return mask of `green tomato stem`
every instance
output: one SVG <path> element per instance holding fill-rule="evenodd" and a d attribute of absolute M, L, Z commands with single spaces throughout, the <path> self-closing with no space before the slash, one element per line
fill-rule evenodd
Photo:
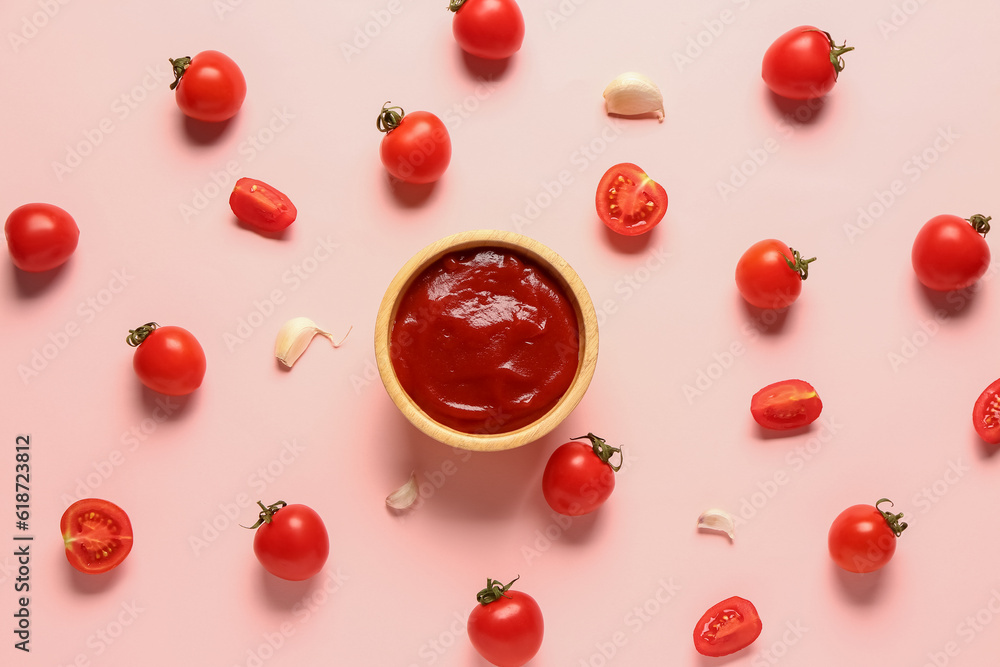
<path fill-rule="evenodd" d="M 892 501 L 886 498 L 882 498 L 875 503 L 875 507 L 881 514 L 888 524 L 890 528 L 898 538 L 909 524 L 898 521 L 903 517 L 903 513 L 896 514 L 892 514 L 883 510 L 878 507 L 881 503 L 886 502 L 893 506 Z"/>
<path fill-rule="evenodd" d="M 614 472 L 618 472 L 621 468 L 623 464 L 623 456 L 621 448 L 614 447 L 607 444 L 605 440 L 591 433 L 586 434 L 588 435 L 572 438 L 572 440 L 578 440 L 589 439 L 592 444 L 595 455 L 603 462 L 609 465 Z M 619 462 L 617 466 L 610 463 L 610 459 L 616 452 L 619 456 Z"/>
<path fill-rule="evenodd" d="M 464 4 L 467 0 L 450 0 L 449 9 L 452 12 L 457 12 Z"/>
<path fill-rule="evenodd" d="M 274 515 L 281 509 L 288 504 L 283 501 L 278 501 L 271 505 L 266 506 L 259 500 L 256 502 L 261 509 L 256 523 L 249 527 L 245 526 L 240 526 L 249 529 L 255 529 L 265 523 L 271 523 Z"/>
<path fill-rule="evenodd" d="M 808 276 L 809 263 L 816 261 L 816 257 L 806 259 L 802 259 L 800 252 L 791 247 L 789 248 L 793 254 L 793 260 L 783 255 L 782 256 L 790 268 L 799 274 L 802 280 L 806 280 Z"/>
<path fill-rule="evenodd" d="M 377 118 L 376 125 L 380 132 L 388 133 L 399 125 L 405 113 L 401 107 L 397 106 L 388 106 L 392 103 L 387 101 L 383 106 Z"/>
<path fill-rule="evenodd" d="M 159 325 L 154 322 L 149 322 L 133 330 L 129 330 L 129 334 L 126 340 L 129 345 L 133 347 L 138 347 L 154 329 L 156 329 Z"/>
<path fill-rule="evenodd" d="M 989 221 L 992 219 L 991 216 L 986 216 L 979 214 L 971 216 L 967 221 L 972 225 L 976 232 L 984 236 L 989 232 L 990 228 Z"/>
<path fill-rule="evenodd" d="M 516 578 L 506 585 L 502 585 L 499 580 L 487 579 L 487 587 L 478 593 L 476 599 L 482 605 L 486 605 L 496 601 L 502 597 L 511 598 L 505 594 L 515 582 L 519 579 L 519 574 Z"/>
<path fill-rule="evenodd" d="M 175 79 L 168 88 L 173 91 L 179 83 L 186 70 L 191 65 L 191 57 L 184 57 L 173 59 L 168 59 L 172 67 Z"/>

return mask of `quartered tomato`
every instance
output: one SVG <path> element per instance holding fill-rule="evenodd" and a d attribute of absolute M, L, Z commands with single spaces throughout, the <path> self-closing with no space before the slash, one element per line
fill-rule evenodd
<path fill-rule="evenodd" d="M 128 515 L 120 507 L 106 500 L 88 498 L 76 502 L 69 506 L 61 517 L 60 528 L 64 541 L 67 559 L 74 568 L 89 575 L 106 572 L 119 565 L 129 553 L 133 544 L 133 531 Z"/>
<path fill-rule="evenodd" d="M 637 165 L 630 163 L 620 163 L 610 168 L 603 176 L 598 186 L 596 196 L 596 208 L 599 217 L 611 230 L 624 235 L 633 236 L 648 232 L 661 221 L 667 209 L 668 199 L 665 189 L 651 178 Z"/>
<path fill-rule="evenodd" d="M 990 444 L 1000 444 L 1000 378 L 986 388 L 976 401 L 973 412 L 973 425 L 978 435 L 986 442 Z"/>
<path fill-rule="evenodd" d="M 719 657 L 728 655 L 745 648 L 754 642 L 762 632 L 762 624 L 758 613 L 751 601 L 734 596 L 713 606 L 699 619 L 693 633 L 695 648 L 700 654 L 711 657 Z"/>
<path fill-rule="evenodd" d="M 786 430 L 798 428 L 808 425 L 818 418 L 822 409 L 822 402 L 813 386 L 801 380 L 787 380 L 767 385 L 752 396 L 750 409 L 754 420 L 764 428 L 775 430 Z"/>

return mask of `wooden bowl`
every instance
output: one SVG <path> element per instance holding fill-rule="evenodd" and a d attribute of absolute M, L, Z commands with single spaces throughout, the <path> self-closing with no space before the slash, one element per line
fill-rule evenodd
<path fill-rule="evenodd" d="M 388 286 L 378 311 L 375 328 L 375 350 L 378 369 L 383 383 L 390 397 L 406 418 L 423 433 L 445 444 L 464 449 L 480 451 L 497 451 L 518 447 L 537 440 L 552 430 L 569 415 L 583 397 L 592 379 L 598 355 L 598 328 L 596 314 L 590 297 L 577 273 L 555 252 L 533 239 L 511 232 L 488 230 L 476 230 L 449 236 L 426 247 L 406 262 Z M 578 324 L 579 354 L 577 371 L 568 389 L 557 403 L 539 419 L 517 430 L 494 434 L 465 433 L 446 426 L 429 417 L 409 396 L 400 385 L 390 358 L 390 337 L 400 300 L 415 279 L 445 254 L 477 247 L 497 247 L 510 250 L 538 264 L 561 286 L 573 307 Z"/>

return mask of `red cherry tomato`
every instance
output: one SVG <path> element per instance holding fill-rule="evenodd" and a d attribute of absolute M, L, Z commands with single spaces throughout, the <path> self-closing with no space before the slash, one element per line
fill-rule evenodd
<path fill-rule="evenodd" d="M 469 54 L 482 58 L 495 60 L 508 58 L 520 49 L 524 38 L 525 28 L 523 17 L 518 4 L 513 0 L 450 0 L 450 10 L 456 13 L 453 22 L 453 34 L 460 47 Z"/>
<path fill-rule="evenodd" d="M 450 162 L 452 148 L 449 134 L 443 122 L 435 115 L 421 110 L 406 115 L 401 107 L 390 106 L 388 101 L 383 107 L 377 120 L 377 128 L 385 134 L 380 145 L 380 158 L 385 168 L 392 176 L 407 183 L 424 184 L 436 181 L 442 176 Z"/>
<path fill-rule="evenodd" d="M 808 277 L 808 265 L 817 258 L 802 259 L 800 253 L 775 239 L 769 239 L 753 244 L 741 257 L 736 268 L 736 283 L 743 298 L 751 304 L 761 309 L 780 309 L 791 305 L 800 295 L 802 287 L 801 283 Z"/>
<path fill-rule="evenodd" d="M 471 611 L 467 624 L 467 634 L 476 651 L 490 663 L 499 667 L 521 667 L 536 655 L 542 644 L 544 629 L 542 613 L 536 601 L 529 594 L 509 589 L 516 579 L 505 586 L 501 585 L 499 581 L 487 579 L 487 588 L 477 594 L 478 605 Z"/>
<path fill-rule="evenodd" d="M 617 233 L 630 236 L 638 235 L 649 231 L 661 221 L 667 209 L 668 201 L 667 193 L 661 185 L 654 181 L 637 165 L 630 163 L 620 163 L 610 168 L 603 176 L 598 186 L 596 196 L 596 207 L 598 215 L 605 225 Z"/>
<path fill-rule="evenodd" d="M 822 402 L 813 386 L 801 380 L 787 380 L 767 385 L 752 396 L 750 409 L 754 420 L 764 428 L 775 430 L 786 430 L 798 428 L 808 425 L 818 418 L 822 409 Z"/>
<path fill-rule="evenodd" d="M 984 237 L 990 228 L 988 216 L 975 215 L 967 220 L 955 215 L 939 215 L 930 219 L 919 231 L 914 242 L 911 255 L 912 264 L 920 283 L 931 289 L 941 291 L 957 290 L 973 285 L 984 275 L 990 263 L 991 253 Z"/>
<path fill-rule="evenodd" d="M 163 394 L 177 396 L 189 394 L 201 385 L 206 371 L 206 359 L 203 349 L 195 337 L 185 329 L 175 326 L 160 327 L 154 321 L 130 331 L 126 342 L 137 348 L 133 357 L 134 370 L 144 385 L 153 390 Z"/>
<path fill-rule="evenodd" d="M 30 272 L 40 272 L 52 269 L 66 262 L 77 247 L 79 236 L 79 229 L 75 221 L 68 212 L 54 205 L 43 203 L 29 203 L 16 208 L 7 218 L 4 229 L 9 251 L 14 265 L 19 269 Z"/>
<path fill-rule="evenodd" d="M 701 617 L 696 625 L 693 633 L 695 648 L 700 654 L 711 657 L 719 657 L 729 655 L 747 647 L 755 641 L 761 633 L 762 625 L 758 612 L 749 600 L 734 596 L 713 606 Z"/>
<path fill-rule="evenodd" d="M 242 178 L 237 181 L 229 201 L 233 213 L 240 221 L 262 231 L 273 232 L 285 229 L 296 219 L 297 210 L 289 198 L 276 189 L 261 181 L 248 178 Z"/>
<path fill-rule="evenodd" d="M 246 83 L 243 73 L 235 62 L 226 55 L 214 50 L 200 52 L 194 57 L 184 57 L 170 60 L 176 80 L 170 86 L 171 91 L 176 89 L 176 102 L 184 114 L 197 120 L 208 122 L 218 122 L 230 119 L 239 111 L 246 96 Z"/>
<path fill-rule="evenodd" d="M 892 507 L 892 502 L 884 498 L 872 505 L 859 504 L 849 507 L 836 518 L 831 526 L 828 537 L 828 545 L 831 556 L 838 566 L 850 572 L 859 573 L 869 573 L 880 569 L 889 562 L 895 551 L 897 538 L 908 525 L 900 520 L 904 514 L 891 514 L 878 508 L 881 503 L 888 502 Z"/>
<path fill-rule="evenodd" d="M 833 88 L 844 65 L 842 55 L 855 47 L 837 46 L 829 33 L 810 26 L 800 26 L 785 33 L 772 43 L 765 53 L 762 66 L 762 76 L 769 89 L 779 95 L 790 99 L 805 100 L 822 97 Z"/>
<path fill-rule="evenodd" d="M 616 467 L 608 461 L 616 452 L 621 457 L 621 450 L 611 446 L 594 434 L 589 433 L 557 448 L 550 457 L 543 472 L 542 485 L 543 494 L 550 507 L 558 513 L 571 516 L 579 516 L 594 511 L 609 498 L 615 487 L 615 474 L 621 467 L 621 461 Z M 579 442 L 586 439 L 590 442 Z"/>
<path fill-rule="evenodd" d="M 986 442 L 990 444 L 1000 444 L 1000 378 L 986 388 L 976 401 L 973 411 L 973 425 L 978 435 Z"/>
<path fill-rule="evenodd" d="M 106 572 L 118 566 L 128 555 L 133 545 L 133 531 L 128 515 L 120 507 L 106 500 L 90 498 L 80 500 L 70 505 L 63 514 L 60 521 L 60 528 L 64 541 L 68 561 L 75 569 L 88 574 L 96 574 Z"/>
<path fill-rule="evenodd" d="M 261 565 L 270 573 L 285 580 L 298 581 L 308 579 L 321 571 L 329 556 L 329 540 L 327 531 L 321 517 L 310 507 L 299 504 L 288 505 L 282 501 L 266 506 L 258 500 L 258 505 L 262 508 L 257 523 L 250 528 L 256 529 L 253 545 L 254 552 Z"/>

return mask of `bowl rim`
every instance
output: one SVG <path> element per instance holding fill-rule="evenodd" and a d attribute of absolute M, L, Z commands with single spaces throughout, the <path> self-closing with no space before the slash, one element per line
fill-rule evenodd
<path fill-rule="evenodd" d="M 597 315 L 590 296 L 576 271 L 556 252 L 534 239 L 514 232 L 484 229 L 462 232 L 445 237 L 426 246 L 411 257 L 398 271 L 388 286 L 378 309 L 374 335 L 376 363 L 383 385 L 396 406 L 417 429 L 436 440 L 454 447 L 476 451 L 498 451 L 519 447 L 539 439 L 551 431 L 575 409 L 589 386 L 595 372 L 599 343 Z M 446 254 L 476 247 L 498 247 L 514 251 L 541 266 L 561 287 L 573 306 L 578 325 L 579 354 L 577 371 L 568 389 L 551 409 L 532 423 L 513 431 L 493 434 L 467 433 L 446 426 L 429 417 L 403 390 L 397 378 L 389 356 L 391 330 L 402 295 L 425 269 Z"/>

